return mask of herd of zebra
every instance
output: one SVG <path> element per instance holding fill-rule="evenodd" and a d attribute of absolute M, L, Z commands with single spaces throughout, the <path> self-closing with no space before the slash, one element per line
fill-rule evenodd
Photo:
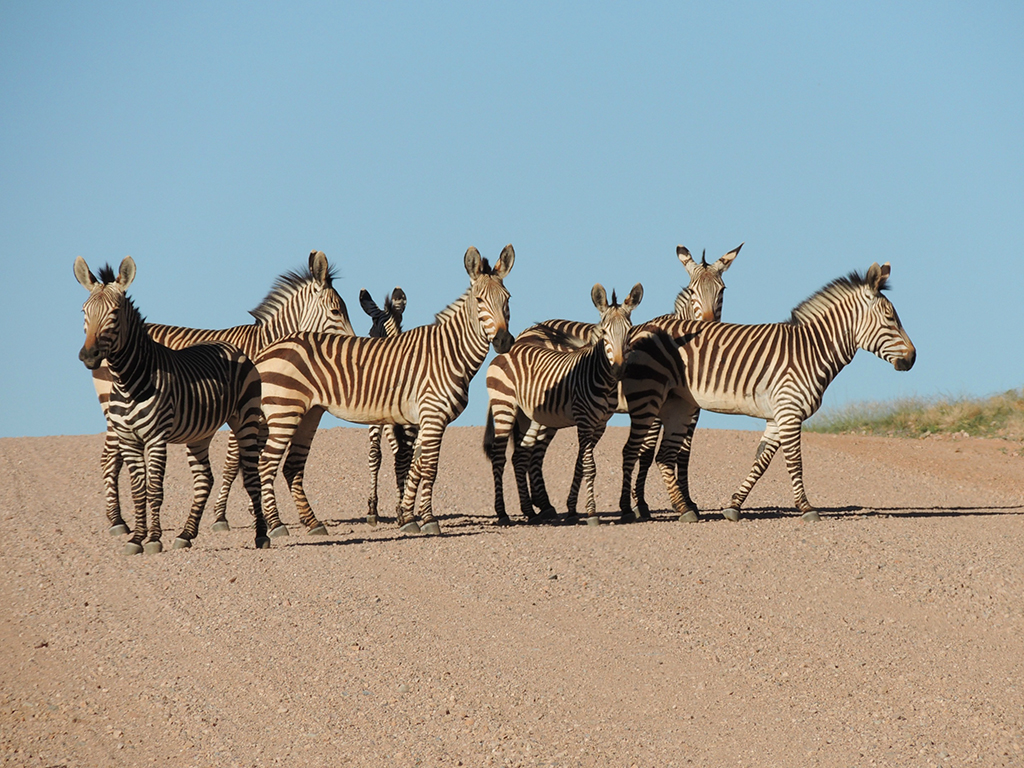
<path fill-rule="evenodd" d="M 226 423 L 232 431 L 212 529 L 227 530 L 227 493 L 240 468 L 251 505 L 258 549 L 289 532 L 279 515 L 273 483 L 281 468 L 303 524 L 311 535 L 328 533 L 311 509 L 303 484 L 306 460 L 323 412 L 370 426 L 368 523 L 377 523 L 377 479 L 384 437 L 394 453 L 398 491 L 397 522 L 403 532 L 441 533 L 431 504 L 443 433 L 468 404 L 469 386 L 492 346 L 497 354 L 486 372 L 489 405 L 483 446 L 492 463 L 497 523 L 509 524 L 502 491 L 508 439 L 522 514 L 529 521 L 577 521 L 596 524 L 594 448 L 614 411 L 630 415 L 630 431 L 622 453 L 621 522 L 650 518 L 644 492 L 648 470 L 656 462 L 679 520 L 698 521 L 699 512 L 689 492 L 688 467 L 691 442 L 701 409 L 765 418 L 767 424 L 750 472 L 722 514 L 737 521 L 744 501 L 780 446 L 785 457 L 797 507 L 806 521 L 819 519 L 803 488 L 800 437 L 802 422 L 819 408 L 825 388 L 861 348 L 906 371 L 914 364 L 916 352 L 884 290 L 890 273 L 889 263 L 834 280 L 795 308 L 789 321 L 759 325 L 722 324 L 723 275 L 740 251 L 740 246 L 709 265 L 680 245 L 676 252 L 691 281 L 677 296 L 674 312 L 633 326 L 631 316 L 644 295 L 638 283 L 621 303 L 598 283 L 591 292 L 599 323 L 547 320 L 513 337 L 509 330 L 509 293 L 504 284 L 516 256 L 508 244 L 493 267 L 471 246 L 463 257 L 470 288 L 436 315 L 435 323 L 402 331 L 406 294 L 397 287 L 381 309 L 363 289 L 359 303 L 374 322 L 369 337 L 356 337 L 324 253 L 311 251 L 307 270 L 283 274 L 252 314 L 256 322 L 219 331 L 147 324 L 126 292 L 135 275 L 135 262 L 126 256 L 116 273 L 107 265 L 95 277 L 81 256 L 74 261 L 75 277 L 90 293 L 83 307 L 86 340 L 78 356 L 90 371 L 108 426 L 101 460 L 110 533 L 129 534 L 125 554 L 162 551 L 160 516 L 168 444 L 184 444 L 194 480 L 192 509 L 173 547 L 190 547 L 214 482 L 208 450 L 215 433 Z M 544 486 L 543 459 L 556 430 L 575 426 L 580 445 L 565 516 L 559 518 Z M 136 522 L 130 530 L 121 516 L 118 479 L 123 462 L 128 466 Z M 582 484 L 585 494 L 585 514 L 576 512 Z"/>

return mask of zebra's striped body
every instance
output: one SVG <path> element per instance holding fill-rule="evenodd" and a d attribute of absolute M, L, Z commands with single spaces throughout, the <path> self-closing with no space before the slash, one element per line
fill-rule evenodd
<path fill-rule="evenodd" d="M 376 525 L 378 521 L 378 480 L 382 457 L 381 448 L 381 437 L 386 437 L 394 458 L 395 471 L 399 497 L 399 507 L 412 456 L 413 446 L 417 431 L 415 426 L 369 425 L 369 452 L 368 461 L 371 481 L 368 502 L 367 524 Z M 400 287 L 396 287 L 390 296 L 386 297 L 383 309 L 379 307 L 364 288 L 360 293 L 360 305 L 372 321 L 371 329 L 368 335 L 373 338 L 395 337 L 401 332 L 402 319 L 407 302 L 406 294 Z"/>
<path fill-rule="evenodd" d="M 325 254 L 320 251 L 310 251 L 307 271 L 286 273 L 278 277 L 265 299 L 252 312 L 255 323 L 216 330 L 201 329 L 146 323 L 146 332 L 157 342 L 173 349 L 181 349 L 202 342 L 219 341 L 228 343 L 240 349 L 251 360 L 271 342 L 295 331 L 316 331 L 346 335 L 354 335 L 345 304 L 333 286 L 333 275 Z M 113 534 L 127 533 L 128 529 L 121 516 L 118 481 L 123 462 L 115 431 L 108 425 L 101 462 L 104 479 L 107 515 Z M 214 506 L 213 530 L 228 530 L 226 510 L 230 488 L 238 472 L 239 464 L 238 447 L 233 435 L 229 442 L 220 492 Z M 93 383 L 105 415 L 113 381 L 104 362 L 93 373 Z"/>
<path fill-rule="evenodd" d="M 539 345 L 518 343 L 491 363 L 487 373 L 487 385 L 490 398 L 485 450 L 490 455 L 495 488 L 495 510 L 499 524 L 508 524 L 503 495 L 503 476 L 508 438 L 517 422 L 522 426 L 530 421 L 531 427 L 517 431 L 513 452 L 513 462 L 523 515 L 533 519 L 532 507 L 535 502 L 542 510 L 542 516 L 550 517 L 553 511 L 542 485 L 535 487 L 535 493 L 545 493 L 542 498 L 532 498 L 526 475 L 534 442 L 540 429 L 554 430 L 576 426 L 579 440 L 578 460 L 567 505 L 569 516 L 574 518 L 581 479 L 587 486 L 587 522 L 597 523 L 593 483 L 595 474 L 593 448 L 603 434 L 607 421 L 618 405 L 618 379 L 629 350 L 630 314 L 642 298 L 642 286 L 637 284 L 620 307 L 614 298 L 609 306 L 603 287 L 595 285 L 591 298 L 601 314 L 601 321 L 589 335 L 590 343 L 567 350 Z"/>
<path fill-rule="evenodd" d="M 81 257 L 75 259 L 75 276 L 91 295 L 84 305 L 86 339 L 79 356 L 88 369 L 94 370 L 106 359 L 112 382 L 106 416 L 130 471 L 132 494 L 136 512 L 135 528 L 124 550 L 128 554 L 162 550 L 160 516 L 163 498 L 163 480 L 168 444 L 185 444 L 194 478 L 194 491 L 191 511 L 174 547 L 189 547 L 196 534 L 213 481 L 208 447 L 216 431 L 227 422 L 238 443 L 244 481 L 254 506 L 257 546 L 269 545 L 262 513 L 257 470 L 260 429 L 260 381 L 253 363 L 238 348 L 223 342 L 204 343 L 176 351 L 151 340 L 141 316 L 125 292 L 135 276 L 135 263 L 129 256 L 123 260 L 116 280 L 110 267 L 100 271 L 101 281 L 96 280 Z M 147 528 L 147 507 L 151 513 Z"/>
<path fill-rule="evenodd" d="M 803 486 L 800 435 L 801 423 L 819 409 L 825 389 L 861 348 L 893 364 L 896 370 L 910 370 L 917 354 L 889 299 L 882 294 L 891 268 L 875 263 L 863 278 L 856 273 L 837 279 L 794 309 L 789 322 L 760 325 L 706 324 L 667 316 L 650 321 L 639 328 L 652 333 L 635 343 L 633 356 L 627 366 L 643 373 L 624 378 L 623 392 L 630 406 L 631 428 L 629 440 L 623 451 L 623 499 L 628 498 L 628 483 L 637 448 L 656 417 L 662 420 L 665 432 L 657 461 L 667 483 L 674 478 L 679 491 L 688 495 L 688 446 L 679 451 L 696 408 L 764 418 L 767 423 L 752 469 L 724 512 L 729 519 L 738 519 L 740 507 L 780 446 L 786 458 L 796 505 L 806 519 L 817 519 L 817 513 L 809 503 Z M 674 347 L 680 362 L 662 369 L 666 351 Z M 671 384 L 681 375 L 681 386 Z"/>
<path fill-rule="evenodd" d="M 722 300 L 725 287 L 722 276 L 742 249 L 742 243 L 710 265 L 703 256 L 701 263 L 695 262 L 687 248 L 681 245 L 677 246 L 677 257 L 688 273 L 691 282 L 675 298 L 675 311 L 678 318 L 717 322 L 721 320 Z M 517 338 L 517 342 L 567 349 L 592 341 L 596 325 L 566 320 L 550 320 L 524 330 Z M 645 497 L 645 485 L 661 429 L 660 422 L 654 420 L 640 447 L 636 482 L 634 488 L 634 504 L 628 498 L 620 501 L 622 521 L 632 521 L 634 509 L 641 519 L 650 518 L 650 512 Z M 526 431 L 534 436 L 529 465 L 529 482 L 532 499 L 542 515 L 550 517 L 555 511 L 549 503 L 543 476 L 543 459 L 556 430 L 532 423 Z M 698 408 L 683 440 L 688 447 L 699 417 Z M 692 501 L 674 496 L 670 486 L 669 495 L 681 500 L 677 508 L 683 515 L 693 506 Z M 673 368 L 674 350 L 669 350 L 659 366 L 666 371 Z M 628 413 L 628 407 L 620 386 L 617 413 Z M 521 431 L 517 422 L 516 430 Z"/>
<path fill-rule="evenodd" d="M 502 282 L 514 263 L 514 250 L 508 245 L 493 270 L 473 247 L 465 254 L 465 267 L 472 281 L 469 290 L 439 314 L 436 324 L 411 329 L 391 338 L 345 338 L 312 333 L 293 334 L 269 346 L 256 361 L 263 383 L 263 409 L 268 428 L 267 442 L 260 459 L 263 504 L 272 535 L 286 535 L 287 529 L 280 523 L 274 492 L 274 479 L 286 448 L 292 446 L 283 470 L 306 528 L 319 525 L 304 495 L 295 494 L 296 480 L 301 478 L 310 444 L 323 411 L 356 423 L 418 425 L 416 451 L 404 489 L 399 521 L 403 531 L 420 530 L 413 517 L 418 490 L 423 532 L 441 532 L 432 512 L 432 491 L 444 429 L 466 408 L 470 381 L 482 364 L 492 341 L 498 353 L 506 351 L 514 341 L 508 331 L 508 293 Z"/>

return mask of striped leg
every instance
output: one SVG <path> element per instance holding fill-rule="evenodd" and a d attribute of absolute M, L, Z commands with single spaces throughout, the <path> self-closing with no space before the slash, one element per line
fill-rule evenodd
<path fill-rule="evenodd" d="M 383 427 L 379 425 L 371 425 L 368 430 L 369 442 L 368 463 L 370 474 L 370 493 L 368 499 L 368 510 L 365 522 L 372 526 L 378 523 L 378 477 L 382 459 L 381 446 L 381 439 L 383 431 Z"/>
<path fill-rule="evenodd" d="M 498 525 L 511 525 L 511 521 L 507 513 L 504 500 L 503 483 L 503 476 L 507 458 L 506 454 L 509 436 L 515 428 L 516 416 L 516 409 L 508 403 L 492 398 L 491 407 L 491 417 L 493 421 L 493 436 L 490 446 L 490 456 L 494 487 L 494 506 Z"/>
<path fill-rule="evenodd" d="M 644 438 L 639 450 L 637 466 L 637 476 L 634 484 L 633 503 L 632 508 L 640 519 L 649 519 L 651 515 L 645 496 L 645 489 L 648 472 L 654 460 L 661 429 L 661 420 L 656 420 L 647 434 Z"/>
<path fill-rule="evenodd" d="M 209 454 L 209 447 L 212 436 L 201 441 L 188 444 L 186 448 L 188 462 L 193 474 L 193 499 L 192 506 L 184 527 L 172 544 L 173 549 L 190 548 L 192 540 L 196 537 L 202 514 L 211 491 L 213 483 L 213 474 Z"/>
<path fill-rule="evenodd" d="M 784 420 L 779 427 L 780 440 L 789 472 L 793 489 L 795 503 L 805 521 L 816 521 L 821 520 L 817 512 L 807 499 L 802 476 L 801 431 L 801 419 L 797 418 Z"/>
<path fill-rule="evenodd" d="M 648 403 L 644 403 L 635 408 L 631 403 L 630 412 L 630 432 L 622 451 L 622 482 L 620 494 L 620 521 L 625 523 L 636 518 L 632 506 L 632 482 L 633 470 L 637 462 L 639 450 L 657 419 L 657 415 Z"/>
<path fill-rule="evenodd" d="M 557 518 L 557 512 L 551 503 L 547 492 L 543 474 L 543 464 L 546 453 L 557 431 L 556 429 L 541 426 L 537 431 L 530 454 L 529 471 L 529 484 L 530 496 L 532 503 L 538 510 L 537 519 L 553 519 Z"/>
<path fill-rule="evenodd" d="M 259 549 L 270 547 L 270 540 L 267 534 L 267 523 L 262 511 L 259 469 L 260 449 L 265 440 L 264 434 L 266 427 L 259 412 L 257 398 L 255 404 L 257 409 L 244 412 L 241 419 L 231 418 L 228 423 L 232 430 L 232 443 L 237 446 L 244 487 L 249 496 L 255 525 L 255 547 Z"/>
<path fill-rule="evenodd" d="M 119 493 L 119 477 L 123 462 L 118 439 L 116 433 L 108 427 L 105 437 L 101 460 L 101 469 L 104 481 L 106 508 L 106 512 L 110 526 L 108 532 L 112 535 L 119 535 L 129 533 L 128 527 L 123 519 L 121 512 Z"/>
<path fill-rule="evenodd" d="M 149 520 L 147 536 L 143 546 L 144 550 L 147 554 L 160 553 L 163 549 L 161 540 L 162 530 L 160 517 L 164 495 L 163 485 L 166 470 L 167 450 L 167 442 L 163 440 L 158 440 L 149 443 L 146 447 L 146 492 L 149 508 Z"/>
<path fill-rule="evenodd" d="M 230 434 L 223 471 L 222 480 L 218 496 L 214 506 L 214 522 L 211 527 L 212 531 L 221 532 L 231 530 L 226 517 L 226 510 L 230 489 L 238 474 L 239 468 L 239 447 L 235 433 Z"/>
<path fill-rule="evenodd" d="M 398 493 L 398 500 L 396 504 L 396 520 L 400 515 L 402 499 L 409 474 L 418 434 L 418 428 L 414 426 L 406 426 L 394 425 L 392 432 L 395 440 L 394 451 L 395 476 Z"/>
<path fill-rule="evenodd" d="M 419 455 L 414 459 L 404 493 L 403 500 L 402 521 L 406 524 L 413 519 L 413 510 L 418 487 L 420 498 L 419 505 L 420 531 L 430 534 L 440 534 L 440 527 L 435 518 L 432 509 L 432 489 L 436 477 L 442 440 L 447 423 L 443 416 L 430 414 L 420 422 L 418 442 Z"/>
<path fill-rule="evenodd" d="M 290 489 L 299 514 L 300 520 L 306 527 L 309 535 L 328 535 L 327 528 L 315 517 L 305 493 L 303 484 L 304 470 L 312 440 L 324 411 L 320 408 L 313 408 L 303 416 L 292 436 L 291 443 L 283 468 L 283 475 Z"/>
<path fill-rule="evenodd" d="M 689 439 L 692 434 L 691 427 L 695 422 L 696 406 L 674 395 L 666 400 L 661 410 L 663 433 L 656 460 L 674 511 L 679 514 L 679 521 L 694 522 L 699 519 L 699 513 L 689 494 L 687 477 L 680 478 L 677 473 L 678 454 L 684 446 L 689 450 Z"/>
<path fill-rule="evenodd" d="M 594 429 L 588 429 L 578 426 L 579 448 L 579 453 L 577 461 L 577 467 L 582 467 L 582 478 L 586 488 L 586 498 L 587 524 L 592 525 L 599 525 L 599 519 L 596 510 L 595 486 L 596 472 L 596 466 L 593 453 L 595 445 L 603 434 L 605 428 L 603 424 Z"/>
<path fill-rule="evenodd" d="M 281 413 L 267 413 L 267 435 L 264 447 L 260 454 L 258 467 L 261 489 L 261 506 L 269 531 L 269 538 L 289 535 L 287 528 L 280 519 L 276 500 L 275 481 L 278 470 L 302 416 L 291 411 Z"/>
<path fill-rule="evenodd" d="M 780 445 L 780 433 L 777 423 L 773 420 L 768 420 L 765 431 L 756 453 L 754 463 L 747 477 L 737 492 L 733 494 L 730 504 L 722 513 L 726 518 L 733 521 L 739 520 L 741 507 L 755 484 L 769 465 Z"/>
<path fill-rule="evenodd" d="M 697 409 L 694 413 L 692 421 L 688 427 L 676 457 L 676 482 L 687 509 L 692 509 L 696 515 L 697 507 L 690 494 L 688 479 L 688 470 L 693 438 L 701 410 Z"/>
<path fill-rule="evenodd" d="M 129 539 L 124 546 L 123 554 L 141 554 L 144 548 L 142 543 L 146 536 L 147 522 L 147 495 L 145 447 L 141 442 L 130 442 L 120 441 L 121 454 L 129 472 L 132 498 L 135 509 L 135 517 L 134 526 Z"/>

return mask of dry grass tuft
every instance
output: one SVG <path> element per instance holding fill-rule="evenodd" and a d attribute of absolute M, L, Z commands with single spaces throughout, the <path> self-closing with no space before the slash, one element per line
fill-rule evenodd
<path fill-rule="evenodd" d="M 1024 440 L 1024 388 L 981 399 L 973 399 L 964 397 L 927 399 L 914 398 L 885 403 L 854 403 L 843 408 L 818 414 L 805 425 L 806 430 L 813 432 L 919 437 L 931 434 L 963 434 L 980 437 L 997 437 L 1014 440 Z"/>

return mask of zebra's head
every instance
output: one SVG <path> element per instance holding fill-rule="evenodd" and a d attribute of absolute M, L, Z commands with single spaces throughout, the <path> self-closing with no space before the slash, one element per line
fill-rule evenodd
<path fill-rule="evenodd" d="M 269 327 L 270 337 L 275 339 L 297 331 L 309 331 L 351 336 L 355 334 L 350 322 L 346 305 L 333 286 L 333 273 L 324 252 L 314 250 L 309 253 L 308 270 L 301 272 L 289 272 L 280 276 L 265 299 L 250 313 L 260 325 Z"/>
<path fill-rule="evenodd" d="M 402 319 L 407 301 L 406 295 L 400 287 L 396 287 L 390 296 L 386 297 L 383 310 L 378 306 L 365 288 L 360 291 L 360 304 L 363 310 L 372 320 L 372 326 L 368 335 L 375 338 L 392 337 L 401 333 Z"/>
<path fill-rule="evenodd" d="M 613 291 L 611 304 L 608 303 L 605 290 L 601 284 L 595 284 L 592 290 L 592 301 L 600 313 L 601 319 L 595 330 L 598 342 L 602 344 L 613 376 L 617 379 L 621 376 L 630 347 L 631 312 L 642 301 L 643 287 L 638 282 L 620 306 Z"/>
<path fill-rule="evenodd" d="M 101 280 L 97 280 L 90 270 L 85 260 L 79 256 L 74 263 L 74 273 L 78 281 L 89 291 L 90 295 L 83 306 L 85 342 L 79 353 L 79 358 L 89 370 L 96 370 L 115 346 L 119 337 L 121 311 L 127 302 L 126 291 L 135 276 L 136 264 L 129 255 L 122 260 L 116 279 L 111 268 L 106 267 L 100 271 Z"/>
<path fill-rule="evenodd" d="M 906 371 L 911 369 L 916 359 L 916 350 L 904 328 L 892 303 L 881 291 L 885 288 L 890 274 L 890 263 L 881 264 L 873 263 L 863 280 L 862 291 L 866 309 L 862 314 L 855 330 L 857 346 L 892 364 L 897 371 Z"/>
<path fill-rule="evenodd" d="M 498 354 L 506 353 L 511 347 L 514 339 L 508 329 L 510 316 L 509 311 L 509 302 L 510 294 L 503 284 L 503 280 L 513 266 L 515 256 L 513 248 L 510 243 L 503 250 L 496 265 L 492 269 L 475 247 L 470 247 L 465 254 L 465 267 L 471 279 L 471 291 L 481 329 Z"/>
<path fill-rule="evenodd" d="M 725 287 L 722 275 L 729 267 L 743 246 L 743 242 L 712 264 L 708 264 L 703 254 L 701 263 L 696 263 L 687 248 L 681 245 L 677 246 L 677 256 L 691 278 L 689 285 L 677 295 L 675 306 L 675 314 L 682 319 L 688 319 L 721 322 L 723 294 Z"/>

